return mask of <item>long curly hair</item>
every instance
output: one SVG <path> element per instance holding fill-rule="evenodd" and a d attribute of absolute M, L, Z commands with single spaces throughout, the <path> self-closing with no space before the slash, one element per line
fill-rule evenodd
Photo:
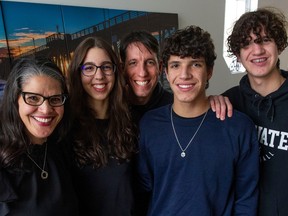
<path fill-rule="evenodd" d="M 64 94 L 68 94 L 65 78 L 57 65 L 48 59 L 42 58 L 19 58 L 15 63 L 10 73 L 5 86 L 4 95 L 1 103 L 0 118 L 0 167 L 12 169 L 19 169 L 23 168 L 23 156 L 26 152 L 30 143 L 30 139 L 25 131 L 25 126 L 20 117 L 18 109 L 19 107 L 18 102 L 22 89 L 23 84 L 33 77 L 43 75 L 54 79 L 61 84 L 62 92 Z M 64 105 L 64 115 L 63 117 L 53 132 L 51 136 L 58 137 L 58 142 L 66 135 L 69 128 L 69 109 L 67 101 Z"/>
<path fill-rule="evenodd" d="M 97 37 L 88 37 L 81 42 L 75 50 L 73 57 L 68 69 L 68 79 L 72 116 L 74 120 L 73 139 L 73 148 L 75 153 L 76 161 L 79 166 L 91 165 L 95 168 L 100 167 L 108 163 L 108 156 L 113 156 L 121 160 L 129 159 L 134 155 L 137 141 L 136 128 L 132 121 L 125 95 L 124 94 L 124 79 L 119 60 L 112 48 L 105 40 Z M 102 125 L 98 124 L 95 119 L 95 110 L 89 107 L 87 94 L 82 86 L 81 77 L 81 67 L 88 51 L 93 47 L 97 47 L 104 50 L 112 61 L 116 66 L 115 77 L 115 83 L 109 97 L 109 105 L 108 109 L 109 117 L 109 123 L 107 131 L 103 135 Z M 106 147 L 103 144 L 103 139 L 107 143 Z M 108 151 L 106 150 L 108 144 Z"/>
<path fill-rule="evenodd" d="M 272 7 L 267 7 L 265 8 L 261 8 L 255 11 L 244 13 L 236 22 L 234 26 L 231 34 L 227 40 L 228 51 L 232 57 L 232 55 L 236 55 L 236 56 L 240 55 L 240 49 L 246 46 L 252 39 L 250 35 L 252 33 L 256 35 L 257 39 L 261 39 L 261 32 L 264 31 L 267 37 L 274 40 L 277 46 L 279 52 L 281 52 L 286 48 L 288 44 L 287 39 L 287 34 L 286 30 L 287 26 L 287 21 L 283 13 L 277 9 Z"/>

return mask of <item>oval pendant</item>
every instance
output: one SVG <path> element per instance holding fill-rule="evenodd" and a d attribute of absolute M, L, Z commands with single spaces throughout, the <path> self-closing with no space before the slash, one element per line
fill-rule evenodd
<path fill-rule="evenodd" d="M 48 172 L 44 170 L 42 170 L 41 175 L 42 180 L 43 179 L 47 179 L 48 177 Z"/>
<path fill-rule="evenodd" d="M 182 156 L 183 158 L 186 156 L 185 152 L 182 152 L 181 154 L 181 158 Z"/>

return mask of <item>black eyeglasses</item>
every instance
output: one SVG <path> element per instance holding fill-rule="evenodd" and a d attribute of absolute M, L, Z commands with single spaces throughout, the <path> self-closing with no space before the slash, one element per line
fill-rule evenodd
<path fill-rule="evenodd" d="M 38 106 L 42 105 L 45 100 L 48 100 L 49 105 L 53 107 L 58 107 L 64 105 L 65 102 L 67 98 L 68 97 L 64 94 L 54 95 L 47 97 L 44 96 L 40 94 L 28 92 L 21 92 L 21 94 L 25 103 L 32 106 Z"/>
<path fill-rule="evenodd" d="M 83 74 L 83 75 L 88 76 L 94 76 L 99 68 L 105 75 L 110 76 L 114 74 L 116 70 L 116 65 L 110 62 L 106 62 L 99 66 L 95 65 L 96 64 L 88 63 L 84 64 L 81 66 L 81 70 Z"/>

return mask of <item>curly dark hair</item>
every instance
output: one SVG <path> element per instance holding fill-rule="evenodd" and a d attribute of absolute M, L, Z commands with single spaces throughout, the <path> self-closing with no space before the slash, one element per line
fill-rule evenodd
<path fill-rule="evenodd" d="M 214 66 L 214 62 L 216 58 L 215 48 L 212 40 L 209 33 L 197 26 L 187 26 L 185 29 L 178 30 L 172 35 L 165 40 L 162 55 L 163 66 L 167 68 L 169 59 L 171 55 L 179 56 L 182 58 L 187 57 L 198 58 L 203 57 L 208 68 L 212 68 Z"/>
<path fill-rule="evenodd" d="M 228 52 L 231 53 L 230 56 L 235 55 L 240 55 L 240 49 L 246 46 L 251 40 L 251 35 L 250 37 L 251 32 L 256 35 L 258 41 L 262 41 L 261 32 L 264 31 L 267 37 L 274 40 L 277 46 L 279 52 L 281 52 L 288 46 L 287 39 L 287 31 L 286 33 L 287 22 L 284 14 L 277 9 L 272 7 L 260 8 L 256 11 L 244 13 L 236 22 L 233 28 L 231 35 L 228 37 L 227 42 L 228 48 Z"/>
<path fill-rule="evenodd" d="M 111 45 L 104 40 L 98 37 L 88 37 L 81 42 L 75 50 L 73 57 L 68 69 L 68 78 L 72 117 L 74 121 L 73 139 L 73 147 L 78 165 L 82 166 L 91 164 L 93 167 L 97 168 L 107 164 L 109 155 L 111 154 L 121 160 L 131 159 L 136 151 L 137 137 L 135 126 L 132 121 L 124 90 L 124 79 L 123 74 L 118 57 L 113 50 Z M 116 65 L 115 79 L 115 83 L 112 91 L 109 96 L 109 125 L 105 135 L 105 139 L 108 144 L 109 152 L 107 152 L 102 144 L 103 141 L 101 125 L 95 123 L 95 111 L 90 106 L 87 101 L 87 94 L 82 85 L 81 78 L 81 67 L 88 51 L 95 47 L 105 50 L 112 62 Z"/>

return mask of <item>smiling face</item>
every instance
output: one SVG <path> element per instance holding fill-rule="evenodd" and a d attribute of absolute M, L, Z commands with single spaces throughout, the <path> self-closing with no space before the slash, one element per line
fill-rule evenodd
<path fill-rule="evenodd" d="M 171 55 L 168 61 L 167 68 L 165 69 L 166 73 L 167 79 L 174 94 L 174 104 L 191 103 L 195 104 L 198 103 L 202 103 L 207 101 L 205 92 L 206 82 L 211 78 L 212 74 L 212 69 L 209 71 L 207 68 L 204 58 L 194 59 L 190 57 L 181 58 L 178 56 Z"/>
<path fill-rule="evenodd" d="M 25 103 L 23 99 L 22 95 L 19 95 L 18 101 L 19 109 L 18 107 L 20 117 L 26 128 L 26 131 L 30 139 L 33 144 L 42 144 L 47 138 L 54 130 L 63 117 L 64 111 L 64 106 L 54 107 L 50 106 L 46 99 L 41 106 L 32 106 Z M 62 94 L 61 85 L 58 81 L 50 77 L 42 75 L 43 76 L 35 76 L 30 78 L 23 84 L 22 88 L 22 92 L 27 92 L 36 93 L 48 97 L 53 95 L 57 95 Z"/>
<path fill-rule="evenodd" d="M 271 76 L 274 72 L 278 73 L 277 64 L 279 54 L 275 40 L 268 38 L 262 30 L 261 35 L 262 41 L 257 43 L 256 35 L 252 33 L 250 34 L 251 40 L 249 44 L 240 49 L 240 54 L 238 57 L 239 61 L 241 62 L 248 72 L 248 76 L 258 78 L 263 78 Z"/>
<path fill-rule="evenodd" d="M 93 76 L 85 76 L 82 72 L 81 75 L 81 79 L 83 87 L 86 92 L 89 96 L 89 99 L 88 99 L 91 104 L 94 104 L 99 102 L 103 103 L 108 103 L 109 98 L 109 94 L 110 94 L 113 88 L 115 81 L 115 74 L 109 75 L 105 75 L 101 69 L 102 68 L 98 68 L 96 72 Z M 109 57 L 105 51 L 106 50 L 96 47 L 92 47 L 94 48 L 89 49 L 83 62 L 83 64 L 87 64 L 88 63 L 99 66 L 104 65 L 102 64 L 112 63 L 111 59 Z"/>
<path fill-rule="evenodd" d="M 125 74 L 129 85 L 131 89 L 130 89 L 132 96 L 132 103 L 137 104 L 146 104 L 149 100 L 156 86 L 158 81 L 158 77 L 160 72 L 159 65 L 156 53 L 150 52 L 143 44 L 139 42 L 140 43 L 133 43 L 128 46 L 126 50 Z"/>

